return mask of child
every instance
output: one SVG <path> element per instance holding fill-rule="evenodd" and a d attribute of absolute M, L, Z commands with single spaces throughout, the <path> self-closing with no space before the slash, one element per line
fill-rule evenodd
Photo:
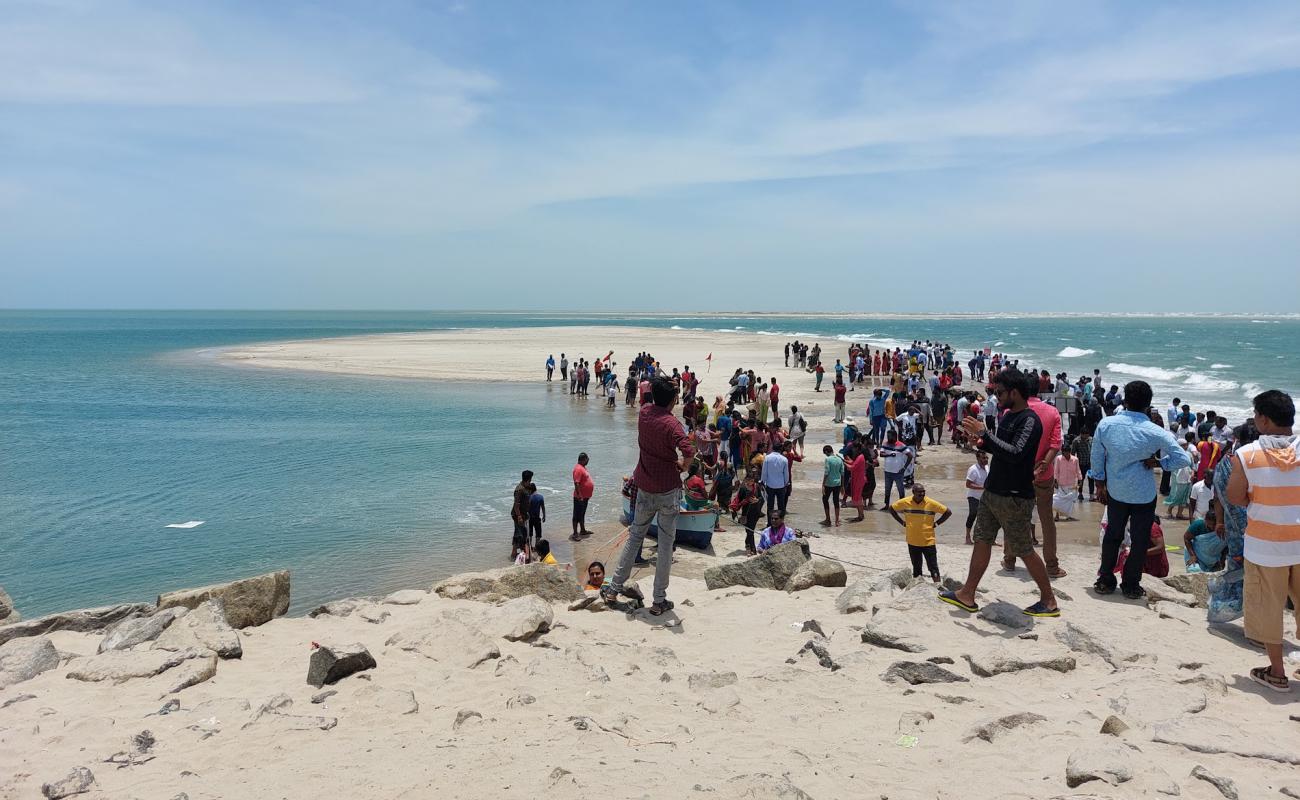
<path fill-rule="evenodd" d="M 913 483 L 911 497 L 901 498 L 888 507 L 889 513 L 901 525 L 905 527 L 909 554 L 912 564 L 914 578 L 920 577 L 923 557 L 933 582 L 939 584 L 940 574 L 937 562 L 936 528 L 951 516 L 951 512 L 946 506 L 926 496 L 926 487 L 920 483 Z M 900 512 L 907 515 L 906 519 L 900 516 Z"/>

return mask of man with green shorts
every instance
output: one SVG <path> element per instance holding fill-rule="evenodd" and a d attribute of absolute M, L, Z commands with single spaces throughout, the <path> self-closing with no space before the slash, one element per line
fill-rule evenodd
<path fill-rule="evenodd" d="M 1046 565 L 1032 546 L 1030 527 L 1035 500 L 1033 481 L 1038 445 L 1043 435 L 1043 423 L 1027 403 L 1024 374 L 1014 367 L 999 371 L 991 388 L 1002 414 L 995 432 L 988 430 L 984 422 L 972 416 L 961 421 L 963 430 L 979 449 L 991 453 L 991 464 L 973 529 L 974 545 L 967 579 L 959 589 L 940 593 L 940 599 L 969 613 L 979 611 L 974 594 L 990 562 L 997 531 L 1003 529 L 1008 553 L 1024 561 L 1040 592 L 1040 601 L 1023 610 L 1027 616 L 1058 617 L 1060 612 L 1051 588 Z"/>

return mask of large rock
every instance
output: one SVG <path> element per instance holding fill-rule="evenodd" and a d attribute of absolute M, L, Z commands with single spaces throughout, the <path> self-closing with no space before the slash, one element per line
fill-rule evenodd
<path fill-rule="evenodd" d="M 152 677 L 182 664 L 191 659 L 211 657 L 210 651 L 187 650 L 178 652 L 156 649 L 144 650 L 110 651 L 73 660 L 66 678 L 90 682 L 110 681 L 119 682 L 135 678 Z"/>
<path fill-rule="evenodd" d="M 1144 588 L 1146 592 L 1146 600 L 1149 606 L 1154 606 L 1158 603 L 1163 602 L 1175 603 L 1182 606 L 1195 607 L 1198 602 L 1194 595 L 1176 589 L 1161 581 L 1149 581 Z M 1202 613 L 1202 622 L 1205 618 Z"/>
<path fill-rule="evenodd" d="M 290 600 L 290 574 L 286 569 L 241 580 L 198 588 L 166 593 L 159 596 L 157 606 L 163 608 L 182 606 L 193 610 L 210 599 L 217 598 L 223 600 L 226 621 L 232 628 L 242 628 L 263 624 L 287 612 Z"/>
<path fill-rule="evenodd" d="M 138 644 L 157 639 L 172 623 L 176 619 L 188 613 L 188 608 L 176 607 L 161 610 L 147 617 L 130 617 L 119 622 L 107 629 L 98 647 L 98 652 L 128 649 Z"/>
<path fill-rule="evenodd" d="M 1167 585 L 1180 592 L 1192 595 L 1196 602 L 1196 607 L 1203 608 L 1208 607 L 1208 583 L 1212 573 L 1177 573 L 1168 576 L 1162 580 Z"/>
<path fill-rule="evenodd" d="M 845 587 L 847 582 L 847 574 L 843 565 L 838 562 L 826 559 L 816 558 L 808 561 L 799 566 L 786 582 L 785 587 L 787 592 L 801 591 L 815 586 L 832 587 Z"/>
<path fill-rule="evenodd" d="M 87 767 L 77 766 L 67 776 L 56 782 L 42 784 L 42 795 L 49 800 L 60 800 L 67 797 L 88 792 L 96 782 L 92 772 Z"/>
<path fill-rule="evenodd" d="M 415 653 L 435 661 L 453 663 L 468 669 L 472 669 L 485 661 L 499 658 L 501 654 L 498 644 L 487 637 L 477 626 L 445 613 L 440 618 L 432 623 L 432 628 L 418 638 L 397 642 L 401 650 Z"/>
<path fill-rule="evenodd" d="M 20 622 L 22 618 L 15 607 L 12 599 L 2 587 L 0 587 L 0 625 L 3 625 Z"/>
<path fill-rule="evenodd" d="M 1006 732 L 1022 726 L 1046 721 L 1046 717 L 1032 712 L 1021 712 L 980 722 L 970 728 L 963 737 L 963 741 L 968 742 L 978 739 L 991 743 L 1002 734 Z"/>
<path fill-rule="evenodd" d="M 413 605 L 418 604 L 428 597 L 429 592 L 425 590 L 415 589 L 397 590 L 384 598 L 381 603 L 391 605 Z"/>
<path fill-rule="evenodd" d="M 867 611 L 871 608 L 873 591 L 871 587 L 874 577 L 865 577 L 859 579 L 845 589 L 836 599 L 836 608 L 841 613 L 857 613 Z"/>
<path fill-rule="evenodd" d="M 1022 658 L 1012 654 L 1004 648 L 998 647 L 981 653 L 963 655 L 969 664 L 972 672 L 978 676 L 989 677 L 1000 674 L 1040 668 L 1064 673 L 1076 669 L 1076 660 L 1071 656 L 1063 655 L 1035 658 Z"/>
<path fill-rule="evenodd" d="M 549 630 L 553 620 L 553 608 L 539 597 L 533 594 L 513 599 L 492 610 L 487 616 L 484 626 L 503 638 L 512 641 L 528 640 Z"/>
<path fill-rule="evenodd" d="M 360 598 L 349 598 L 328 602 L 315 608 L 308 612 L 308 617 L 315 618 L 321 616 L 327 616 L 346 617 L 350 615 L 363 605 L 370 602 Z"/>
<path fill-rule="evenodd" d="M 778 545 L 757 556 L 716 565 L 707 568 L 704 575 L 707 588 L 712 590 L 734 586 L 744 586 L 771 589 L 784 589 L 791 576 L 811 558 L 808 543 L 802 539 Z"/>
<path fill-rule="evenodd" d="M 1072 789 L 1086 782 L 1099 780 L 1114 786 L 1130 781 L 1134 775 L 1136 760 L 1132 752 L 1126 747 L 1117 743 L 1088 744 L 1073 751 L 1068 758 L 1066 768 L 1066 783 Z"/>
<path fill-rule="evenodd" d="M 1007 628 L 1016 629 L 1030 629 L 1033 625 L 1033 618 L 1024 614 L 1022 609 L 1010 603 L 999 600 L 982 606 L 976 616 Z"/>
<path fill-rule="evenodd" d="M 924 652 L 926 647 L 922 640 L 927 631 L 937 625 L 950 626 L 948 606 L 938 600 L 936 590 L 929 581 L 923 579 L 911 583 L 905 590 L 889 599 L 873 605 L 871 620 L 864 625 L 861 634 L 861 641 L 875 646 L 915 653 Z"/>
<path fill-rule="evenodd" d="M 433 592 L 442 597 L 495 603 L 528 595 L 535 595 L 548 602 L 572 602 L 582 597 L 583 593 L 573 576 L 558 567 L 539 563 L 474 573 L 466 573 L 454 576 L 434 585 Z"/>
<path fill-rule="evenodd" d="M 926 662 L 898 661 L 891 665 L 881 676 L 885 681 L 903 680 L 912 685 L 937 683 L 968 682 L 967 678 L 947 670 L 937 664 Z"/>
<path fill-rule="evenodd" d="M 1097 655 L 1106 661 L 1113 667 L 1119 670 L 1125 663 L 1136 661 L 1139 654 L 1120 649 L 1107 641 L 1107 637 L 1099 631 L 1068 620 L 1056 633 L 1056 637 L 1072 651 Z"/>
<path fill-rule="evenodd" d="M 376 668 L 377 664 L 374 658 L 362 644 L 354 643 L 349 645 L 335 646 L 320 645 L 311 653 L 307 682 L 311 685 L 319 688 L 327 684 L 332 684 L 343 678 L 360 671 Z"/>
<path fill-rule="evenodd" d="M 170 675 L 171 683 L 168 693 L 177 693 L 185 689 L 207 681 L 216 675 L 218 660 L 218 656 L 214 652 L 204 657 L 192 659 L 181 665 Z"/>
<path fill-rule="evenodd" d="M 52 642 L 46 637 L 25 637 L 0 645 L 0 689 L 4 689 L 17 683 L 28 680 L 59 665 L 59 655 Z"/>
<path fill-rule="evenodd" d="M 1152 741 L 1178 746 L 1194 752 L 1213 754 L 1224 753 L 1300 766 L 1300 749 L 1283 745 L 1247 732 L 1224 721 L 1208 718 L 1205 714 L 1166 720 L 1152 726 Z"/>
<path fill-rule="evenodd" d="M 153 645 L 154 649 L 178 651 L 187 650 L 205 650 L 213 652 L 222 658 L 241 658 L 242 648 L 239 635 L 228 623 L 222 599 L 213 597 L 209 599 L 171 624 L 157 639 Z"/>
<path fill-rule="evenodd" d="M 1110 709 L 1131 723 L 1135 722 L 1140 725 L 1149 725 L 1173 718 L 1199 713 L 1207 708 L 1208 702 L 1204 691 L 1198 686 L 1171 682 L 1164 674 L 1126 679 L 1114 686 L 1120 693 L 1107 701 Z"/>
<path fill-rule="evenodd" d="M 58 613 L 16 623 L 0 626 L 0 644 L 22 637 L 35 636 L 57 631 L 91 632 L 101 630 L 125 618 L 152 613 L 154 609 L 152 605 L 140 603 L 91 608 Z"/>

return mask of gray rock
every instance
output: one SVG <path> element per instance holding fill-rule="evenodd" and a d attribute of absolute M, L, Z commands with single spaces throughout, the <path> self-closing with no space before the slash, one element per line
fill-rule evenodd
<path fill-rule="evenodd" d="M 749 800 L 812 800 L 812 797 L 795 785 L 786 776 L 775 776 L 764 773 L 736 775 L 725 783 L 725 793 L 720 793 L 719 797 L 738 798 Z"/>
<path fill-rule="evenodd" d="M 1021 712 L 1015 714 L 1007 715 L 978 723 L 967 731 L 963 737 L 963 741 L 969 742 L 977 739 L 992 743 L 997 737 L 1006 732 L 1022 726 L 1046 721 L 1046 717 L 1032 712 Z"/>
<path fill-rule="evenodd" d="M 688 679 L 688 686 L 695 691 L 703 691 L 733 685 L 739 681 L 736 672 L 709 672 L 691 674 Z"/>
<path fill-rule="evenodd" d="M 1191 751 L 1210 754 L 1228 753 L 1247 758 L 1253 758 L 1300 766 L 1300 751 L 1294 748 L 1278 750 L 1269 749 L 1270 741 L 1251 734 L 1225 721 L 1212 719 L 1205 715 L 1200 714 L 1193 716 L 1169 719 L 1152 725 L 1152 741 L 1178 746 Z"/>
<path fill-rule="evenodd" d="M 500 658 L 501 654 L 498 644 L 489 638 L 479 629 L 445 612 L 428 631 L 418 639 L 402 642 L 400 648 L 407 652 L 412 652 L 435 661 L 453 663 L 471 670 L 488 660 Z"/>
<path fill-rule="evenodd" d="M 26 637 L 8 642 L 0 646 L 0 690 L 29 679 L 58 666 L 60 662 L 58 651 L 48 637 Z"/>
<path fill-rule="evenodd" d="M 463 709 L 458 712 L 455 720 L 453 724 L 453 729 L 458 730 L 472 720 L 476 719 L 482 721 L 482 715 L 478 711 L 467 709 Z"/>
<path fill-rule="evenodd" d="M 408 690 L 391 689 L 379 686 L 369 685 L 358 689 L 353 696 L 354 704 L 378 710 L 391 715 L 407 715 L 417 713 L 419 709 L 419 705 L 413 693 Z"/>
<path fill-rule="evenodd" d="M 158 609 L 181 606 L 194 610 L 210 599 L 220 599 L 224 601 L 225 620 L 232 628 L 243 628 L 263 624 L 287 612 L 290 602 L 290 573 L 284 570 L 226 583 L 166 593 L 159 596 L 157 603 Z"/>
<path fill-rule="evenodd" d="M 134 678 L 145 678 L 160 674 L 192 659 L 207 658 L 211 651 L 188 650 L 174 651 L 153 649 L 147 650 L 110 651 L 92 656 L 73 659 L 66 678 L 90 682 L 112 681 L 120 682 Z"/>
<path fill-rule="evenodd" d="M 381 603 L 392 605 L 411 605 L 418 604 L 428 597 L 429 592 L 424 590 L 412 589 L 394 591 L 383 599 Z"/>
<path fill-rule="evenodd" d="M 997 601 L 982 606 L 977 615 L 978 617 L 1005 627 L 1015 629 L 1027 629 L 1033 627 L 1033 619 L 1023 613 L 1022 609 L 1010 603 L 1003 601 Z"/>
<path fill-rule="evenodd" d="M 871 588 L 873 577 L 859 579 L 849 586 L 837 597 L 836 608 L 841 613 L 855 613 L 867 611 L 871 608 L 873 592 Z"/>
<path fill-rule="evenodd" d="M 1117 716 L 1111 715 L 1105 719 L 1099 733 L 1115 736 L 1119 736 L 1123 733 L 1128 730 L 1130 726 Z"/>
<path fill-rule="evenodd" d="M 0 587 L 0 625 L 4 625 L 19 622 L 23 619 L 16 609 L 12 599 L 2 587 Z"/>
<path fill-rule="evenodd" d="M 1165 584 L 1177 591 L 1192 595 L 1196 601 L 1196 607 L 1203 608 L 1208 607 L 1208 581 L 1213 576 L 1209 573 L 1181 573 L 1179 574 L 1171 574 L 1162 580 Z"/>
<path fill-rule="evenodd" d="M 1205 692 L 1223 696 L 1228 694 L 1227 684 L 1221 676 L 1200 673 L 1176 682 L 1180 685 L 1197 688 Z"/>
<path fill-rule="evenodd" d="M 947 670 L 938 665 L 926 662 L 898 661 L 891 665 L 881 676 L 884 681 L 902 680 L 912 685 L 937 683 L 968 682 L 967 678 Z"/>
<path fill-rule="evenodd" d="M 335 683 L 343 678 L 363 670 L 374 669 L 378 664 L 363 644 L 358 643 L 338 646 L 321 645 L 312 651 L 309 664 L 307 683 L 317 688 Z"/>
<path fill-rule="evenodd" d="M 906 631 L 896 631 L 868 622 L 863 627 L 861 634 L 861 642 L 880 647 L 914 653 L 924 652 L 926 648 L 914 635 L 914 629 Z"/>
<path fill-rule="evenodd" d="M 955 705 L 960 705 L 974 701 L 970 698 L 962 696 L 941 694 L 935 694 L 936 697 L 944 702 Z"/>
<path fill-rule="evenodd" d="M 310 701 L 313 704 L 322 704 L 330 698 L 338 694 L 337 690 L 329 689 L 331 690 L 324 690 L 313 694 Z"/>
<path fill-rule="evenodd" d="M 308 612 L 308 617 L 315 618 L 322 616 L 348 617 L 363 604 L 369 601 L 357 598 L 349 598 L 340 600 L 331 601 L 317 607 Z"/>
<path fill-rule="evenodd" d="M 529 595 L 536 595 L 547 602 L 572 602 L 583 596 L 583 592 L 571 575 L 558 567 L 539 563 L 474 573 L 466 573 L 454 576 L 435 585 L 432 591 L 442 597 L 494 603 Z"/>
<path fill-rule="evenodd" d="M 1211 784 L 1228 800 L 1239 800 L 1239 795 L 1234 781 L 1214 774 L 1198 763 L 1191 771 L 1190 776 Z"/>
<path fill-rule="evenodd" d="M 1289 784 L 1280 788 L 1280 793 L 1284 796 L 1300 800 L 1300 783 Z"/>
<path fill-rule="evenodd" d="M 149 616 L 127 618 L 115 624 L 107 629 L 98 647 L 98 652 L 127 649 L 139 644 L 157 639 L 175 619 L 188 613 L 188 608 L 176 607 L 160 610 Z"/>
<path fill-rule="evenodd" d="M 101 630 L 119 621 L 128 617 L 152 613 L 155 608 L 150 604 L 134 603 L 62 612 L 33 619 L 0 626 L 0 644 L 19 638 L 40 635 L 56 631 L 92 632 Z"/>
<path fill-rule="evenodd" d="M 295 715 L 287 713 L 294 701 L 284 692 L 267 699 L 241 728 L 246 729 L 254 725 L 280 731 L 321 730 L 330 730 L 337 725 L 337 718 L 307 715 Z M 194 713 L 199 713 L 197 707 Z"/>
<path fill-rule="evenodd" d="M 870 576 L 868 584 L 872 592 L 881 593 L 890 593 L 894 590 L 904 590 L 908 588 L 914 579 L 910 569 L 904 567 L 888 572 L 880 573 Z"/>
<path fill-rule="evenodd" d="M 934 656 L 926 659 L 926 661 L 930 663 L 950 665 L 955 663 L 953 658 L 946 656 Z"/>
<path fill-rule="evenodd" d="M 1169 602 L 1188 607 L 1193 607 L 1197 605 L 1197 598 L 1192 594 L 1178 590 L 1161 581 L 1149 581 L 1144 588 L 1146 592 L 1146 600 L 1149 606 L 1161 602 Z"/>
<path fill-rule="evenodd" d="M 269 714 L 281 714 L 293 706 L 293 700 L 289 695 L 283 692 L 275 695 L 267 700 L 252 714 L 250 718 L 242 727 L 247 728 L 256 723 Z"/>
<path fill-rule="evenodd" d="M 391 612 L 382 609 L 375 603 L 367 602 L 358 606 L 355 612 L 356 616 L 371 624 L 380 624 L 384 622 L 391 616 Z"/>
<path fill-rule="evenodd" d="M 1071 788 L 1075 788 L 1089 781 L 1100 780 L 1113 786 L 1130 781 L 1134 776 L 1136 760 L 1131 750 L 1117 743 L 1087 745 L 1074 750 L 1068 758 L 1066 768 L 1066 783 Z"/>
<path fill-rule="evenodd" d="M 1137 661 L 1138 654 L 1122 650 L 1108 643 L 1105 636 L 1093 629 L 1072 621 L 1067 621 L 1056 633 L 1057 639 L 1073 651 L 1097 655 L 1116 669 L 1120 669 L 1126 662 Z"/>
<path fill-rule="evenodd" d="M 167 693 L 177 693 L 187 688 L 197 685 L 216 676 L 218 661 L 218 656 L 214 653 L 206 657 L 193 659 L 179 666 L 172 676 L 172 684 Z"/>
<path fill-rule="evenodd" d="M 811 640 L 806 642 L 800 650 L 797 655 L 801 656 L 806 653 L 809 653 L 816 658 L 821 667 L 835 671 L 837 671 L 842 667 L 834 661 L 827 647 L 822 642 L 815 640 Z"/>
<path fill-rule="evenodd" d="M 801 591 L 815 586 L 832 587 L 845 587 L 847 582 L 847 574 L 843 565 L 838 562 L 820 558 L 814 558 L 799 566 L 786 582 L 785 587 L 787 592 Z"/>
<path fill-rule="evenodd" d="M 1076 661 L 1072 656 L 1063 655 L 1045 658 L 1022 658 L 1012 654 L 1003 648 L 996 648 L 985 652 L 972 655 L 967 654 L 962 657 L 968 662 L 973 673 L 982 677 L 991 677 L 995 675 L 1032 669 L 1046 669 L 1063 673 L 1073 671 L 1076 667 Z"/>
<path fill-rule="evenodd" d="M 1204 692 L 1195 686 L 1172 683 L 1164 677 L 1145 676 L 1137 679 L 1125 681 L 1117 685 L 1121 688 L 1120 694 L 1109 699 L 1108 704 L 1111 710 L 1130 721 L 1142 725 L 1148 725 L 1177 716 L 1197 714 L 1207 708 L 1207 699 Z"/>
<path fill-rule="evenodd" d="M 811 558 L 808 543 L 802 539 L 778 545 L 757 556 L 707 567 L 704 575 L 707 588 L 713 590 L 734 586 L 743 586 L 770 589 L 783 589 L 793 574 Z"/>
<path fill-rule="evenodd" d="M 897 726 L 897 732 L 904 734 L 914 734 L 922 731 L 927 724 L 935 718 L 933 713 L 927 711 L 921 712 L 909 711 L 902 714 Z"/>
<path fill-rule="evenodd" d="M 215 597 L 205 601 L 167 627 L 152 645 L 154 649 L 175 651 L 201 649 L 215 652 L 220 658 L 241 658 L 243 653 L 239 634 L 227 623 L 227 612 L 223 609 L 223 599 Z"/>
<path fill-rule="evenodd" d="M 49 800 L 59 800 L 74 795 L 88 792 L 96 782 L 95 778 L 89 769 L 82 766 L 77 766 L 67 776 L 56 782 L 42 784 L 42 795 Z"/>
<path fill-rule="evenodd" d="M 537 635 L 548 631 L 553 622 L 553 608 L 541 598 L 535 595 L 525 595 L 506 602 L 488 614 L 488 619 L 484 626 L 497 635 L 511 641 L 525 641 L 530 640 Z"/>
<path fill-rule="evenodd" d="M 821 636 L 827 636 L 816 619 L 803 621 L 801 632 L 813 632 Z"/>

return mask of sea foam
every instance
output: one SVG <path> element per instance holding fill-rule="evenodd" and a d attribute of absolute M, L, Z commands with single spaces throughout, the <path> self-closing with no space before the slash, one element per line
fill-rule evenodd
<path fill-rule="evenodd" d="M 1071 346 L 1067 346 L 1057 353 L 1057 357 L 1064 358 L 1074 358 L 1094 354 L 1096 351 L 1092 349 L 1084 349 Z"/>
<path fill-rule="evenodd" d="M 1173 381 L 1185 376 L 1186 372 L 1182 370 L 1172 370 L 1155 367 L 1122 363 L 1110 363 L 1106 366 L 1109 371 L 1161 381 Z"/>

